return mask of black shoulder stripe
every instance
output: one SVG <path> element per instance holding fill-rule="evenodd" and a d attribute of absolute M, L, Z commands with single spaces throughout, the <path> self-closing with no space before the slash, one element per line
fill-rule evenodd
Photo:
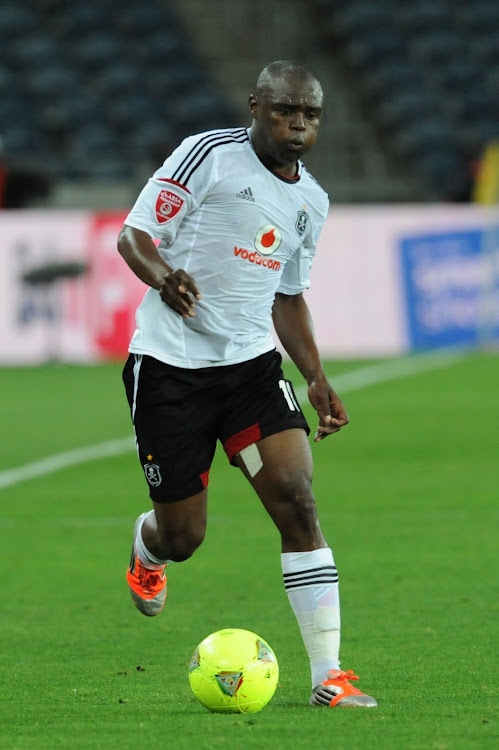
<path fill-rule="evenodd" d="M 197 147 L 188 161 L 184 159 L 183 168 L 179 175 L 179 179 L 183 184 L 187 184 L 187 181 L 202 162 L 208 153 L 216 146 L 228 143 L 238 142 L 242 143 L 249 140 L 246 130 L 241 131 L 243 132 L 233 134 L 229 131 L 224 133 L 217 134 L 216 136 L 210 138 Z M 191 169 L 191 167 L 197 158 L 197 161 Z"/>
<path fill-rule="evenodd" d="M 197 154 L 207 144 L 218 138 L 225 137 L 232 134 L 235 138 L 239 135 L 246 134 L 246 128 L 239 128 L 237 129 L 226 129 L 218 131 L 213 131 L 207 134 L 194 144 L 177 168 L 172 178 L 180 181 L 181 176 L 185 173 L 181 171 L 187 169 L 192 160 L 196 158 Z"/>
<path fill-rule="evenodd" d="M 244 137 L 240 136 L 236 138 L 232 138 L 226 139 L 213 143 L 206 148 L 201 155 L 198 161 L 194 165 L 188 174 L 183 181 L 183 184 L 186 185 L 193 174 L 198 168 L 211 151 L 218 146 L 230 143 L 243 143 L 250 140 L 246 132 Z"/>

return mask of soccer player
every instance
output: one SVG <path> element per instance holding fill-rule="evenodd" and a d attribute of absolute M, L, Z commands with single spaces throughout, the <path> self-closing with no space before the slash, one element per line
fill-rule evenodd
<path fill-rule="evenodd" d="M 308 437 L 309 429 L 289 380 L 284 377 L 271 333 L 271 320 L 282 344 L 308 383 L 308 397 L 318 416 L 317 443 L 349 423 L 345 408 L 325 376 L 314 337 L 313 326 L 304 297 L 317 241 L 328 212 L 328 196 L 302 165 L 301 158 L 313 145 L 318 133 L 324 98 L 320 83 L 307 69 L 290 61 L 276 61 L 264 68 L 249 99 L 252 127 L 210 131 L 186 138 L 148 181 L 127 218 L 118 240 L 119 251 L 136 275 L 150 287 L 137 311 L 137 323 L 123 377 L 133 420 L 139 455 L 154 508 L 137 518 L 127 579 L 135 606 L 146 616 L 158 615 L 166 602 L 166 563 L 188 559 L 204 540 L 209 474 L 217 440 L 221 442 L 231 464 L 240 469 L 254 488 L 281 535 L 283 581 L 310 659 L 312 684 L 311 705 L 376 707 L 376 701 L 351 684 L 358 676 L 339 669 L 340 617 L 337 573 L 332 553 L 322 533 L 311 488 L 312 458 Z"/>

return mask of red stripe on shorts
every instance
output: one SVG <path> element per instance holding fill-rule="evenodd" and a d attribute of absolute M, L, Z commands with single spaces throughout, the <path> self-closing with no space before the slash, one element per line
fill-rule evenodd
<path fill-rule="evenodd" d="M 208 486 L 209 480 L 209 475 L 210 471 L 209 469 L 201 474 L 200 475 L 200 479 L 205 489 Z"/>
<path fill-rule="evenodd" d="M 259 423 L 255 423 L 255 424 L 237 433 L 226 440 L 223 445 L 225 451 L 228 457 L 230 462 L 232 462 L 233 457 L 243 449 L 261 439 L 261 432 Z"/>

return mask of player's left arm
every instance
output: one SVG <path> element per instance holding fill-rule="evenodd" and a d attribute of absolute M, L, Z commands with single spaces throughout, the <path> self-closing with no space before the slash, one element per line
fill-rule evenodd
<path fill-rule="evenodd" d="M 349 422 L 344 405 L 326 378 L 320 358 L 315 338 L 313 324 L 308 306 L 302 293 L 290 295 L 277 293 L 275 298 L 272 315 L 275 330 L 283 346 L 304 377 L 308 385 L 308 397 L 319 418 L 319 425 L 313 441 L 317 442 L 338 431 Z"/>

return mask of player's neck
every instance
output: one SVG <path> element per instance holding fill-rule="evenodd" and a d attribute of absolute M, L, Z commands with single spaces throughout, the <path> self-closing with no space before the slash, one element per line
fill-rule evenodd
<path fill-rule="evenodd" d="M 270 171 L 274 173 L 278 176 L 287 180 L 299 179 L 299 168 L 298 161 L 290 163 L 284 163 L 276 162 L 260 142 L 260 139 L 256 136 L 253 127 L 250 131 L 250 141 L 254 151 L 261 163 Z"/>
<path fill-rule="evenodd" d="M 298 164 L 292 165 L 291 173 L 283 171 L 285 170 L 281 167 L 270 170 L 274 172 L 279 176 L 289 180 L 297 180 L 299 177 Z"/>
<path fill-rule="evenodd" d="M 289 181 L 298 180 L 300 176 L 298 162 L 290 164 L 285 164 L 277 163 L 273 160 L 262 157 L 255 149 L 255 152 L 262 164 L 271 172 L 281 179 Z"/>

